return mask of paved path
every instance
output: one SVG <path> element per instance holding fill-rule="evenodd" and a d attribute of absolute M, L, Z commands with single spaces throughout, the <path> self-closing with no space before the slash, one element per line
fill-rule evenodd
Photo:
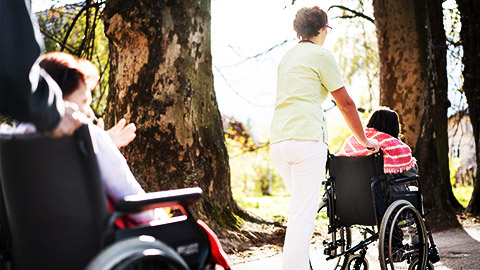
<path fill-rule="evenodd" d="M 435 270 L 471 270 L 480 269 L 480 225 L 476 225 L 468 226 L 463 229 L 456 229 L 433 234 L 434 240 L 440 251 L 441 260 L 434 265 Z M 235 264 L 231 270 L 277 270 L 281 269 L 281 264 L 282 254 L 262 258 L 251 261 Z M 311 251 L 312 262 L 314 270 L 325 269 L 334 269 L 337 260 L 326 261 L 322 250 L 313 250 L 313 247 Z M 380 269 L 378 262 L 378 248 L 376 243 L 369 245 L 367 256 L 369 263 L 369 269 L 374 270 Z"/>

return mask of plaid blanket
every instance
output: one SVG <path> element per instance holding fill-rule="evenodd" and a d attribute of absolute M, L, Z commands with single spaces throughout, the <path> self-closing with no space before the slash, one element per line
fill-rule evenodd
<path fill-rule="evenodd" d="M 367 138 L 375 139 L 380 143 L 380 147 L 384 155 L 384 173 L 399 173 L 410 169 L 415 166 L 416 162 L 415 158 L 411 155 L 411 149 L 405 144 L 398 139 L 388 134 L 376 130 L 372 128 L 366 128 L 365 133 Z M 356 137 L 352 135 L 344 143 L 341 150 L 337 155 L 344 156 L 364 156 L 369 154 L 369 151 L 357 141 Z"/>

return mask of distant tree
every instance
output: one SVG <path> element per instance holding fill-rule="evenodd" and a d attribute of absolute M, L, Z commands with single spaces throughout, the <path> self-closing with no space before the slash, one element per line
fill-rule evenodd
<path fill-rule="evenodd" d="M 464 84 L 463 89 L 467 99 L 470 120 L 472 125 L 475 142 L 475 148 L 477 167 L 476 175 L 474 183 L 474 190 L 466 211 L 476 215 L 480 215 L 480 182 L 478 179 L 480 168 L 480 37 L 478 33 L 480 26 L 480 2 L 477 0 L 456 0 L 461 18 L 461 25 L 460 40 L 463 50 L 463 56 L 462 61 L 464 66 L 463 73 Z"/>
<path fill-rule="evenodd" d="M 232 196 L 230 181 L 229 159 L 213 84 L 210 28 L 210 0 L 191 1 L 185 0 L 174 1 L 160 0 L 107 0 L 104 12 L 105 31 L 109 41 L 111 63 L 110 84 L 106 122 L 111 125 L 123 117 L 137 125 L 137 137 L 129 146 L 125 147 L 124 153 L 134 173 L 145 189 L 153 191 L 196 186 L 200 186 L 205 193 L 197 212 L 211 224 L 230 225 L 235 224 L 238 207 Z"/>
<path fill-rule="evenodd" d="M 453 212 L 452 203 L 456 202 L 451 190 L 449 179 L 447 122 L 447 109 L 449 105 L 447 97 L 446 54 L 446 41 L 443 23 L 442 0 L 374 0 L 373 2 L 378 41 L 380 65 L 380 104 L 390 107 L 398 112 L 402 123 L 407 145 L 413 146 L 414 154 L 418 161 L 425 201 L 426 208 L 433 209 L 438 216 L 447 213 L 450 221 L 455 222 Z"/>
<path fill-rule="evenodd" d="M 345 31 L 338 36 L 334 49 L 339 55 L 338 62 L 343 74 L 343 77 L 346 83 L 351 86 L 351 92 L 357 92 L 361 91 L 360 100 L 356 102 L 360 112 L 368 113 L 379 103 L 379 72 L 378 68 L 379 62 L 378 57 L 377 38 L 374 33 L 375 27 L 373 16 L 373 10 L 371 5 L 371 1 L 355 0 L 342 0 L 339 5 L 332 5 L 328 10 L 330 15 L 329 20 L 343 19 L 349 22 L 342 24 L 346 27 L 343 29 L 334 29 L 334 31 Z"/>

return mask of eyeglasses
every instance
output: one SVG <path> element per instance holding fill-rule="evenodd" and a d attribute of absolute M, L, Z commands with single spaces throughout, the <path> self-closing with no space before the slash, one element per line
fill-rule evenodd
<path fill-rule="evenodd" d="M 333 28 L 331 26 L 327 25 L 325 25 L 325 27 L 328 35 L 332 30 Z"/>

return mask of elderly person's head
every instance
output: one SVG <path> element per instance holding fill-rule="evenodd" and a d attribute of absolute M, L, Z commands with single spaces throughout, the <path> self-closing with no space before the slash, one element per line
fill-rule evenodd
<path fill-rule="evenodd" d="M 98 71 L 94 64 L 85 59 L 77 59 L 73 56 L 67 53 L 61 52 L 51 52 L 44 55 L 39 58 L 39 64 L 58 84 L 62 92 L 64 100 L 72 102 L 79 106 L 79 110 L 88 116 L 93 118 L 92 111 L 89 106 L 92 100 L 91 92 L 97 84 L 99 79 Z"/>
<path fill-rule="evenodd" d="M 373 128 L 381 132 L 386 133 L 398 139 L 401 135 L 401 131 L 398 114 L 394 111 L 386 107 L 380 107 L 371 114 L 368 121 L 367 126 L 369 128 Z"/>

